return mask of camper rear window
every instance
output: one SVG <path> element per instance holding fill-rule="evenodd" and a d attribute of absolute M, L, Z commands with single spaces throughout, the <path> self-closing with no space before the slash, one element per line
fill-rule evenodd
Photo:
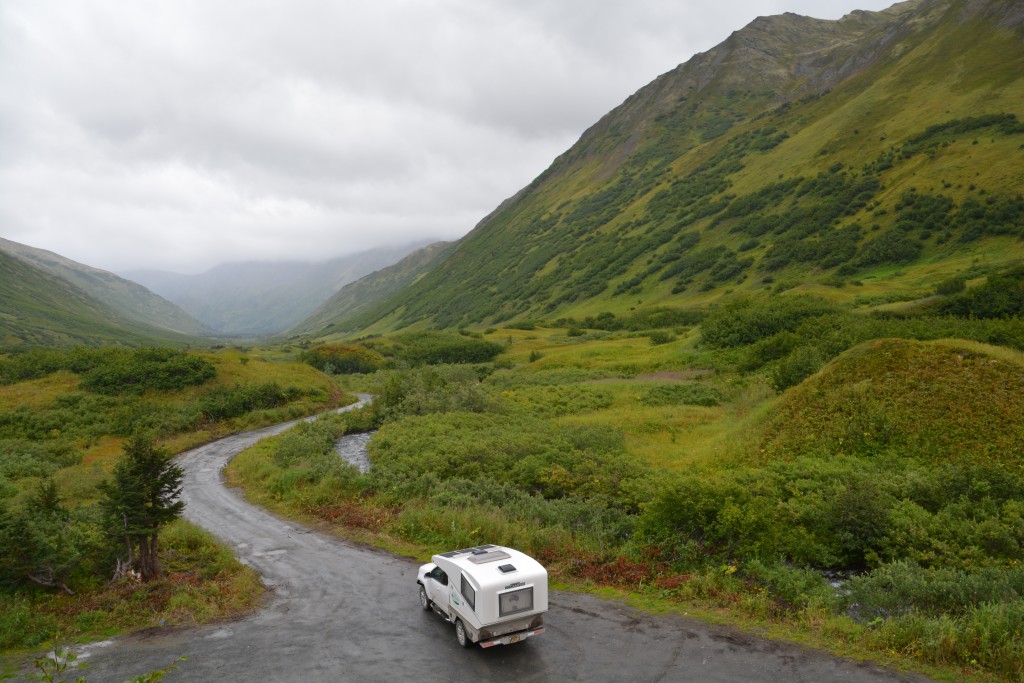
<path fill-rule="evenodd" d="M 504 616 L 521 612 L 528 611 L 533 609 L 533 586 L 499 594 L 499 612 L 500 616 Z"/>

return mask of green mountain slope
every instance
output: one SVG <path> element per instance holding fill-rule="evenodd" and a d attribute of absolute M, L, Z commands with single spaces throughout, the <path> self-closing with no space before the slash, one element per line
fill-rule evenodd
<path fill-rule="evenodd" d="M 127 318 L 149 326 L 166 329 L 176 333 L 194 336 L 209 336 L 214 332 L 170 302 L 137 284 L 106 271 L 81 264 L 51 252 L 0 238 L 0 250 L 66 281 L 107 305 L 115 311 Z"/>
<path fill-rule="evenodd" d="M 129 319 L 60 277 L 33 266 L 5 252 L 0 250 L 0 347 L 92 345 L 106 343 L 137 345 L 183 345 L 196 342 L 196 338 L 159 329 Z"/>
<path fill-rule="evenodd" d="M 482 221 L 440 264 L 401 292 L 333 328 L 350 332 L 421 326 L 453 327 L 525 318 L 558 318 L 657 306 L 702 306 L 730 296 L 798 290 L 816 292 L 839 301 L 913 299 L 930 295 L 937 284 L 954 276 L 976 279 L 1024 256 L 1024 9 L 1011 0 L 910 0 L 882 12 L 856 12 L 836 22 L 790 15 L 757 19 L 712 50 L 657 78 L 599 121 L 534 182 Z"/>

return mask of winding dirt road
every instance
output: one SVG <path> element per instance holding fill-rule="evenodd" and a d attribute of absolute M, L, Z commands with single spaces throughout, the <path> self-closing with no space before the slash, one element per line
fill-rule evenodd
<path fill-rule="evenodd" d="M 824 654 L 674 617 L 654 616 L 590 596 L 553 591 L 545 634 L 515 646 L 464 650 L 457 645 L 452 627 L 419 608 L 415 583 L 417 562 L 361 547 L 283 520 L 244 501 L 237 492 L 223 487 L 221 470 L 232 457 L 259 440 L 292 426 L 286 424 L 233 436 L 183 454 L 185 515 L 231 545 L 241 559 L 259 571 L 273 591 L 266 607 L 240 620 L 201 627 L 159 629 L 77 648 L 90 683 L 117 682 L 188 656 L 167 678 L 168 682 L 334 681 L 429 682 L 439 681 L 503 682 L 621 681 L 638 682 L 825 682 L 874 683 L 930 680 Z"/>

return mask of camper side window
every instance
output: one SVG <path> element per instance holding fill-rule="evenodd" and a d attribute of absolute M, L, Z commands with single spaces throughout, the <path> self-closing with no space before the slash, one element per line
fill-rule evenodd
<path fill-rule="evenodd" d="M 470 608 L 475 610 L 475 590 L 463 573 L 461 577 L 461 592 L 466 602 L 470 607 Z"/>
<path fill-rule="evenodd" d="M 434 569 L 429 572 L 428 576 L 436 581 L 442 585 L 448 585 L 448 578 L 446 573 L 439 567 L 435 567 Z"/>

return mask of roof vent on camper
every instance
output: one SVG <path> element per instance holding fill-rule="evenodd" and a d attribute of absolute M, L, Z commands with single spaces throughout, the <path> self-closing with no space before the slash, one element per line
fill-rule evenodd
<path fill-rule="evenodd" d="M 492 550 L 481 553 L 474 553 L 467 559 L 471 562 L 478 565 L 500 560 L 511 559 L 510 555 L 502 550 Z"/>
<path fill-rule="evenodd" d="M 515 566 L 510 564 L 506 564 L 498 567 L 499 571 L 505 574 L 516 571 Z"/>

